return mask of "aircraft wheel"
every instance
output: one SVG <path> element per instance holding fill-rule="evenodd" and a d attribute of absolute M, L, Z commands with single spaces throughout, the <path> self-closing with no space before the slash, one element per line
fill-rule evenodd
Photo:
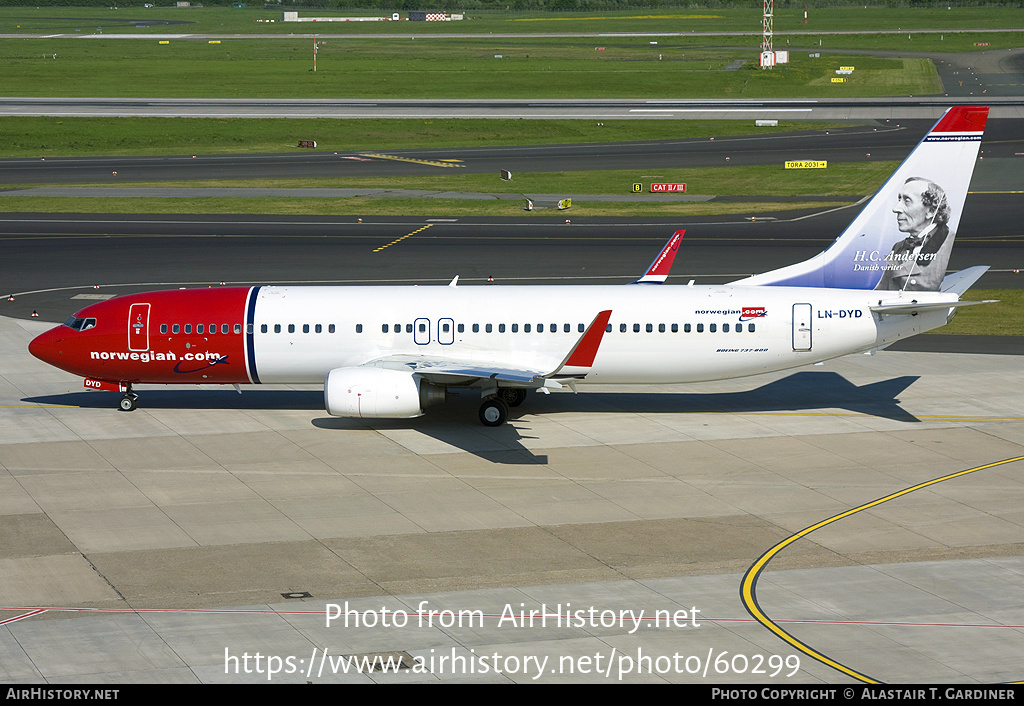
<path fill-rule="evenodd" d="M 519 388 L 499 388 L 499 397 L 510 407 L 517 407 L 525 400 L 527 392 L 525 389 Z"/>
<path fill-rule="evenodd" d="M 509 409 L 508 405 L 501 398 L 493 397 L 484 401 L 479 410 L 479 419 L 483 425 L 491 427 L 497 427 L 503 424 L 506 420 L 508 415 Z"/>
<path fill-rule="evenodd" d="M 135 410 L 137 406 L 137 397 L 128 395 L 126 395 L 120 399 L 119 407 L 122 411 L 129 412 Z"/>

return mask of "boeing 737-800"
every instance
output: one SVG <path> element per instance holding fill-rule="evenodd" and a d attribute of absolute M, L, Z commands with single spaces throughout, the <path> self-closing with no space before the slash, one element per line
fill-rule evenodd
<path fill-rule="evenodd" d="M 721 286 L 663 285 L 683 232 L 677 232 L 641 278 L 631 286 L 459 286 L 456 279 L 448 286 L 388 287 L 297 287 L 263 286 L 163 291 L 123 296 L 89 306 L 31 342 L 29 351 L 40 359 L 86 379 L 85 387 L 122 392 L 121 409 L 136 409 L 135 384 L 194 384 L 323 383 L 327 412 L 336 416 L 410 418 L 444 399 L 451 388 L 472 388 L 482 396 L 479 418 L 484 425 L 499 426 L 529 390 L 548 391 L 582 383 L 678 383 L 724 379 L 793 368 L 857 352 L 884 348 L 896 341 L 944 325 L 963 302 L 960 297 L 988 268 L 978 267 L 947 275 L 946 267 L 960 219 L 988 113 L 987 107 L 954 107 L 948 111 L 830 247 L 810 260 Z"/>

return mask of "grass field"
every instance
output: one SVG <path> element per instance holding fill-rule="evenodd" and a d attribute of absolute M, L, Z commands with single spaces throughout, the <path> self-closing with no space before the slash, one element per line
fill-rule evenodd
<path fill-rule="evenodd" d="M 941 91 L 931 62 L 913 56 L 873 57 L 841 54 L 843 49 L 963 52 L 1024 46 L 1024 19 L 1016 8 L 893 9 L 848 7 L 812 9 L 805 25 L 801 7 L 777 7 L 774 23 L 775 47 L 792 50 L 791 63 L 765 72 L 756 67 L 761 25 L 760 9 L 518 15 L 499 13 L 469 13 L 468 20 L 452 22 L 265 23 L 258 19 L 280 19 L 280 12 L 250 8 L 0 8 L 0 32 L 27 36 L 0 42 L 5 94 L 22 96 L 435 98 L 544 97 L 686 98 L 707 96 L 747 98 L 924 95 Z M 858 68 L 845 85 L 830 83 L 836 67 L 853 64 Z M 317 72 L 312 72 L 314 33 L 318 34 Z M 820 58 L 810 58 L 808 50 L 824 52 Z M 151 37 L 137 40 L 123 39 L 119 35 Z M 988 32 L 956 32 L 964 27 Z M 723 70 L 744 61 L 739 70 Z"/>
<path fill-rule="evenodd" d="M 979 335 L 1024 335 L 1024 328 L 1021 323 L 1020 311 L 1024 311 L 1024 290 L 1009 290 L 1005 289 L 995 290 L 971 289 L 961 299 L 969 301 L 998 300 L 997 303 L 966 307 L 961 308 L 951 322 L 933 333 Z"/>
<path fill-rule="evenodd" d="M 142 7 L 138 5 L 106 8 L 64 8 L 0 7 L 0 33 L 46 34 L 133 33 L 165 34 L 174 33 L 279 35 L 293 33 L 382 34 L 548 33 L 557 32 L 743 32 L 760 34 L 762 8 L 752 2 L 749 7 L 708 9 L 665 8 L 658 10 L 522 14 L 488 11 L 467 11 L 465 21 L 441 22 L 414 22 L 282 23 L 281 12 L 253 7 L 241 9 L 217 7 L 198 8 Z M 792 32 L 861 31 L 952 31 L 967 28 L 1003 29 L 1024 27 L 1018 7 L 948 8 L 937 1 L 932 7 L 890 8 L 857 6 L 810 8 L 805 25 L 802 3 L 775 4 L 774 31 L 778 37 Z M 300 17 L 392 15 L 388 12 L 300 10 Z"/>
<path fill-rule="evenodd" d="M 320 40 L 316 72 L 312 71 L 313 40 L 293 38 L 274 41 L 226 40 L 219 44 L 175 40 L 163 45 L 154 41 L 54 39 L 11 40 L 0 43 L 5 95 L 48 96 L 275 98 L 697 98 L 712 94 L 721 98 L 848 97 L 933 94 L 942 91 L 933 64 L 922 58 L 884 58 L 832 54 L 812 59 L 803 54 L 769 72 L 757 68 L 755 49 L 690 47 L 672 38 L 651 46 L 645 38 L 609 39 L 387 39 Z M 832 84 L 836 69 L 853 63 L 858 68 L 845 84 Z M 747 62 L 735 70 L 723 70 L 738 61 Z"/>
<path fill-rule="evenodd" d="M 593 120 L 439 119 L 301 119 L 279 120 L 254 119 L 105 118 L 0 117 L 0 158 L 116 155 L 120 156 L 186 154 L 271 153 L 298 151 L 298 139 L 314 139 L 322 151 L 341 151 L 489 146 L 532 144 L 596 143 L 718 137 L 749 134 L 752 128 L 750 120 L 716 121 L 683 120 L 679 121 L 608 120 L 599 125 Z M 780 120 L 777 127 L 757 128 L 758 134 L 804 130 L 825 130 L 837 127 L 839 123 Z"/>
<path fill-rule="evenodd" d="M 640 170 L 605 170 L 516 173 L 511 181 L 501 180 L 497 174 L 466 173 L 447 169 L 441 174 L 394 177 L 363 177 L 288 179 L 273 179 L 137 182 L 121 184 L 112 176 L 109 183 L 80 185 L 117 188 L 172 187 L 216 188 L 221 187 L 262 188 L 342 188 L 419 189 L 443 191 L 487 193 L 556 193 L 571 196 L 578 194 L 629 194 L 634 182 L 651 180 L 650 169 Z M 836 163 L 823 170 L 786 170 L 782 164 L 772 165 L 657 169 L 657 180 L 674 183 L 688 183 L 687 193 L 692 195 L 746 196 L 753 195 L 792 197 L 807 195 L 855 198 L 874 193 L 899 164 L 895 160 L 853 163 Z"/>

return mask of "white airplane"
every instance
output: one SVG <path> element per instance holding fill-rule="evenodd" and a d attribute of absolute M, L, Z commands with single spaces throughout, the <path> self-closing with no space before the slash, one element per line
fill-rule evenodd
<path fill-rule="evenodd" d="M 88 306 L 29 344 L 34 356 L 84 378 L 87 388 L 122 392 L 121 410 L 136 408 L 135 384 L 262 383 L 323 383 L 326 411 L 339 417 L 410 418 L 445 400 L 448 390 L 470 388 L 482 395 L 479 417 L 484 425 L 499 426 L 531 390 L 547 392 L 583 383 L 682 383 L 740 377 L 798 367 L 857 352 L 874 352 L 902 339 L 946 324 L 958 307 L 977 303 L 958 299 L 988 268 L 976 267 L 946 275 L 946 264 L 959 222 L 988 113 L 988 107 L 954 107 L 946 113 L 831 247 L 810 260 L 721 286 L 663 285 L 683 233 L 678 231 L 634 286 L 458 286 L 457 277 L 447 286 L 387 287 L 239 287 L 135 293 Z"/>

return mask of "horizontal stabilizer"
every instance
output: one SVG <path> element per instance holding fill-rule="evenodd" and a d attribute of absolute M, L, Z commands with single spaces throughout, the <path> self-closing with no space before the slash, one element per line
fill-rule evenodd
<path fill-rule="evenodd" d="M 906 315 L 914 315 L 922 312 L 949 309 L 997 302 L 999 300 L 981 300 L 979 301 L 966 301 L 931 303 L 913 303 L 905 304 L 901 303 L 887 304 L 881 304 L 870 307 L 871 311 L 881 314 Z"/>
<path fill-rule="evenodd" d="M 945 292 L 953 292 L 961 296 L 983 276 L 988 270 L 989 266 L 975 266 L 945 276 L 940 287 L 940 291 Z"/>

